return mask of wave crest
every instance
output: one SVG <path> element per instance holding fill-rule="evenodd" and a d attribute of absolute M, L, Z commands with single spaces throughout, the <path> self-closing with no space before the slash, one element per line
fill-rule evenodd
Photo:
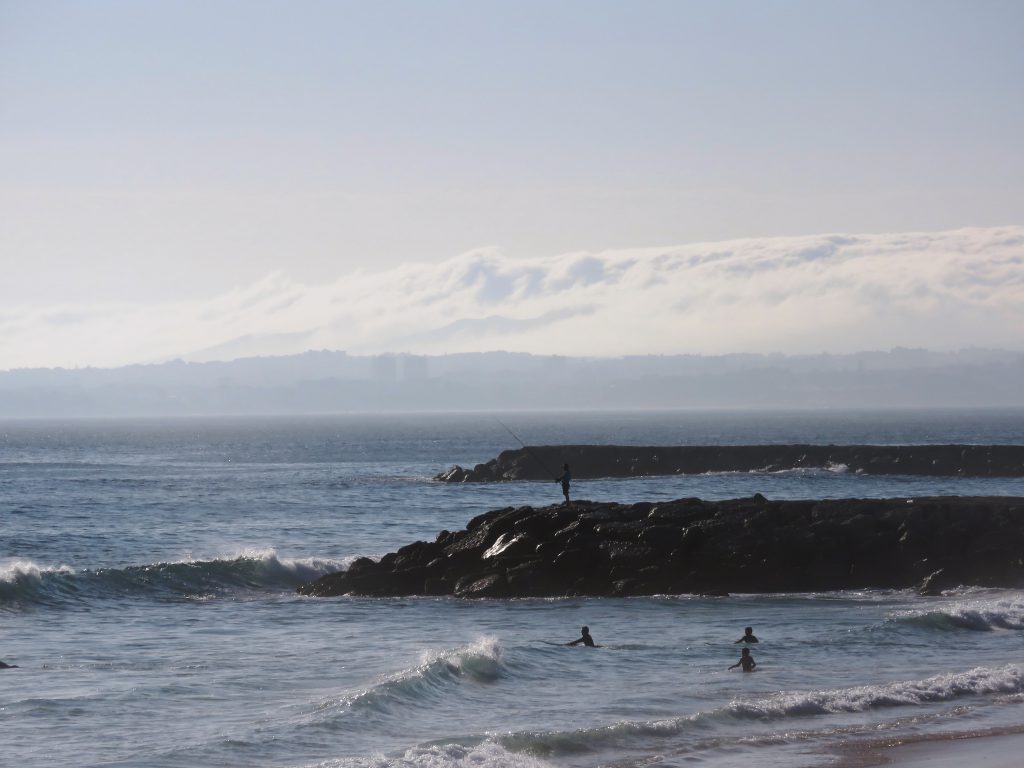
<path fill-rule="evenodd" d="M 1024 598 L 1001 598 L 992 600 L 961 600 L 927 610 L 912 610 L 899 612 L 893 615 L 892 620 L 932 629 L 947 630 L 965 629 L 975 631 L 1012 630 L 1024 630 Z"/>
<path fill-rule="evenodd" d="M 17 561 L 0 567 L 0 610 L 21 609 L 36 606 L 57 606 L 87 600 L 115 598 L 149 597 L 186 599 L 243 592 L 259 592 L 289 590 L 325 574 L 343 569 L 350 562 L 319 558 L 290 559 L 280 557 L 274 549 L 246 551 L 238 554 L 206 560 L 187 560 L 121 567 L 77 570 L 65 565 L 54 567 L 42 566 L 30 561 Z"/>
<path fill-rule="evenodd" d="M 805 693 L 783 693 L 761 700 L 733 702 L 724 709 L 730 714 L 739 717 L 772 718 L 829 714 L 843 712 L 858 712 L 885 707 L 949 701 L 966 696 L 993 694 L 1014 694 L 1024 691 L 1024 669 L 1014 665 L 998 669 L 980 667 L 964 672 L 938 675 L 915 681 L 906 681 Z"/>
<path fill-rule="evenodd" d="M 718 709 L 675 718 L 647 721 L 624 721 L 597 728 L 550 732 L 524 731 L 495 737 L 498 743 L 510 750 L 545 756 L 586 752 L 598 747 L 624 747 L 638 738 L 645 741 L 653 737 L 670 737 L 707 724 L 732 722 L 751 719 L 772 720 L 866 711 L 881 708 L 943 702 L 976 695 L 1011 695 L 1024 693 L 1024 670 L 1015 664 L 998 669 L 976 668 L 965 672 L 933 676 L 925 679 L 810 692 L 783 692 L 760 698 L 734 701 Z"/>
<path fill-rule="evenodd" d="M 483 637 L 468 645 L 448 650 L 423 652 L 419 665 L 397 672 L 362 690 L 322 705 L 331 708 L 339 705 L 352 710 L 367 710 L 386 713 L 403 706 L 419 706 L 442 699 L 453 685 L 465 680 L 486 684 L 493 683 L 508 674 L 501 658 L 501 647 L 495 637 Z"/>

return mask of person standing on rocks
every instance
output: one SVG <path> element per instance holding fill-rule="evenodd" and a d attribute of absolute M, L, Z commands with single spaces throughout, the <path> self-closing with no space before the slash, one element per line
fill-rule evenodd
<path fill-rule="evenodd" d="M 563 474 L 559 477 L 555 479 L 555 482 L 560 482 L 565 500 L 565 505 L 570 505 L 570 488 L 571 474 L 569 465 L 567 463 L 563 465 Z"/>

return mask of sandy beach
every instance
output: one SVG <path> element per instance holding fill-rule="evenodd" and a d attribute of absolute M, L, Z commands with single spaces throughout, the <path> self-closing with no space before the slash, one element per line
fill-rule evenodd
<path fill-rule="evenodd" d="M 956 768 L 969 764 L 973 768 L 1019 768 L 1024 762 L 1024 728 L 1018 731 L 993 731 L 952 734 L 944 738 L 923 738 L 919 740 L 907 740 L 896 743 L 876 743 L 856 747 L 847 752 L 839 762 L 840 768 L 869 768 L 873 766 L 893 765 L 902 768 Z"/>

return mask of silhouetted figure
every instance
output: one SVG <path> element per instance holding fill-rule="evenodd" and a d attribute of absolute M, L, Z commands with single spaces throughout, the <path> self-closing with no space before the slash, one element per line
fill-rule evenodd
<path fill-rule="evenodd" d="M 595 644 L 588 626 L 583 626 L 581 629 L 581 636 L 579 639 L 566 643 L 567 646 L 575 646 L 581 644 L 583 644 L 588 647 L 602 647 Z"/>
<path fill-rule="evenodd" d="M 759 641 L 757 637 L 753 635 L 752 627 L 745 627 L 745 634 L 738 640 L 733 644 L 744 643 L 758 643 Z"/>
<path fill-rule="evenodd" d="M 568 464 L 567 463 L 563 465 L 563 475 L 556 479 L 555 482 L 560 482 L 566 505 L 570 504 L 570 498 L 569 494 L 570 490 L 571 472 Z"/>
<path fill-rule="evenodd" d="M 0 669 L 18 668 L 17 667 L 17 665 L 11 665 L 6 663 L 2 661 L 0 661 Z"/>
<path fill-rule="evenodd" d="M 750 654 L 750 649 L 748 648 L 742 649 L 740 660 L 735 664 L 727 668 L 730 670 L 742 666 L 743 672 L 752 672 L 756 666 L 756 662 Z"/>

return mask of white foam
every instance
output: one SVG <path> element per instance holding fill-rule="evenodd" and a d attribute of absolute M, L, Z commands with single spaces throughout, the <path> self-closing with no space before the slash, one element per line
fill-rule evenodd
<path fill-rule="evenodd" d="M 67 574 L 74 574 L 75 570 L 68 565 L 50 566 L 41 566 L 30 560 L 10 560 L 0 564 L 0 582 L 14 583 L 30 579 L 39 580 L 46 574 L 54 573 Z"/>
<path fill-rule="evenodd" d="M 439 651 L 428 650 L 421 653 L 421 665 L 418 669 L 423 669 L 440 661 L 450 664 L 462 671 L 473 672 L 481 666 L 480 661 L 485 666 L 491 665 L 495 667 L 500 663 L 501 647 L 496 636 L 482 636 L 469 645 L 455 649 Z"/>
<path fill-rule="evenodd" d="M 1005 629 L 1024 629 L 1024 596 L 994 598 L 969 598 L 957 600 L 927 609 L 917 609 L 894 612 L 891 617 L 898 620 L 934 621 L 940 625 L 944 623 L 973 630 L 985 631 Z"/>
<path fill-rule="evenodd" d="M 623 744 L 630 738 L 663 737 L 683 733 L 704 721 L 716 722 L 755 719 L 768 721 L 866 711 L 884 707 L 909 706 L 948 701 L 967 696 L 988 694 L 1003 698 L 1024 693 L 1024 670 L 1015 664 L 997 669 L 977 668 L 961 673 L 938 675 L 921 680 L 896 682 L 839 689 L 799 692 L 781 692 L 760 698 L 736 700 L 721 708 L 673 718 L 644 721 L 620 721 L 605 726 L 568 731 L 519 731 L 496 737 L 506 747 L 518 751 L 544 750 L 557 753 L 584 752 L 602 744 Z"/>
<path fill-rule="evenodd" d="M 275 548 L 269 547 L 260 548 L 248 547 L 208 557 L 197 557 L 190 553 L 170 564 L 180 564 L 228 563 L 242 561 L 253 561 L 265 566 L 275 567 L 292 573 L 301 578 L 311 579 L 329 573 L 344 570 L 360 556 L 356 555 L 337 559 L 315 557 L 299 558 L 281 557 Z"/>
<path fill-rule="evenodd" d="M 548 764 L 532 756 L 511 752 L 490 740 L 474 745 L 447 744 L 411 748 L 399 757 L 390 757 L 380 754 L 364 757 L 338 759 L 314 764 L 306 768 L 545 768 Z"/>
<path fill-rule="evenodd" d="M 992 694 L 1014 694 L 1024 692 L 1024 670 L 1016 664 L 996 669 L 980 667 L 964 672 L 938 675 L 924 679 L 810 692 L 783 692 L 767 698 L 732 702 L 724 710 L 736 716 L 775 717 L 816 715 L 843 712 L 859 712 L 881 707 L 920 704 L 953 700 L 962 696 Z"/>

